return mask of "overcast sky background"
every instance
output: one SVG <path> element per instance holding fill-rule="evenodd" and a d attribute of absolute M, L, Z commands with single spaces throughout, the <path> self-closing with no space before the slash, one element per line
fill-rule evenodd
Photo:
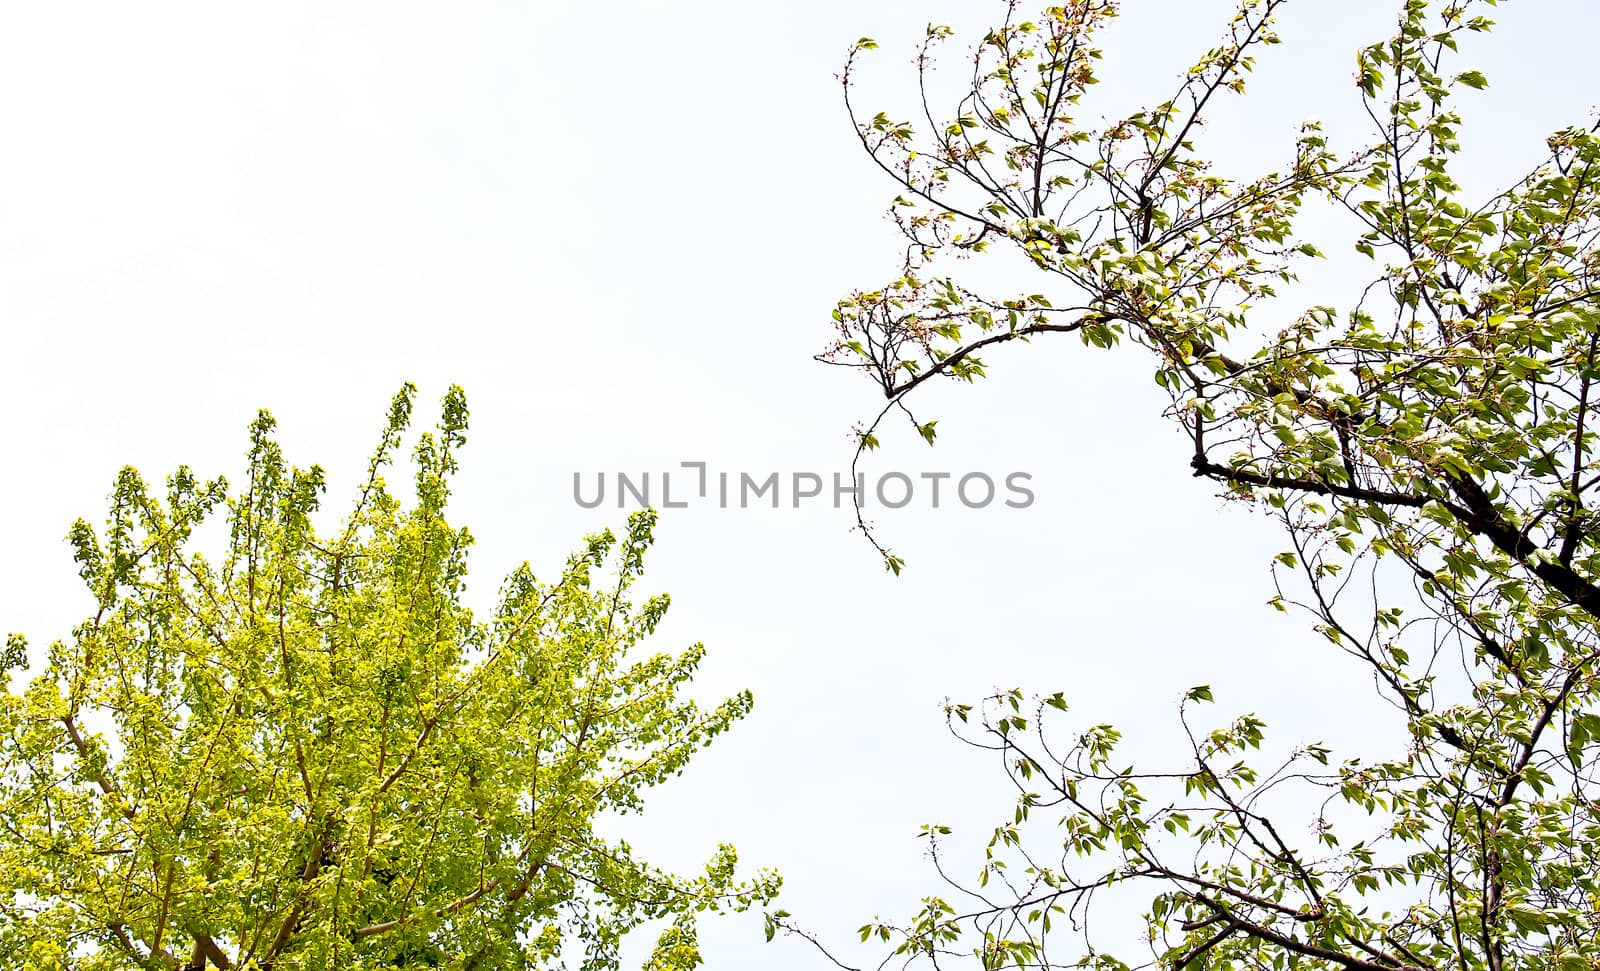
<path fill-rule="evenodd" d="M 237 473 L 254 410 L 271 408 L 290 459 L 332 471 L 328 509 L 342 509 L 395 389 L 416 380 L 428 415 L 450 382 L 466 386 L 474 420 L 453 516 L 476 534 L 473 596 L 488 599 L 506 571 L 526 558 L 549 576 L 586 532 L 623 521 L 623 510 L 577 508 L 572 473 L 656 471 L 700 459 L 714 472 L 844 471 L 851 425 L 877 406 L 868 383 L 810 360 L 826 343 L 835 299 L 893 276 L 899 249 L 881 210 L 894 191 L 858 151 L 833 79 L 849 41 L 870 34 L 883 46 L 861 71 L 862 106 L 905 110 L 911 48 L 930 18 L 957 26 L 956 56 L 1003 11 L 1000 2 L 512 3 L 0 4 L 0 416 L 9 442 L 0 479 L 0 627 L 45 644 L 88 612 L 63 536 L 78 515 L 99 522 L 116 468 Z M 622 827 L 649 860 L 695 868 L 721 839 L 787 878 L 782 905 L 851 955 L 855 928 L 876 913 L 904 916 L 936 885 L 914 834 L 922 822 L 949 821 L 975 846 L 1012 805 L 996 767 L 944 736 L 940 704 L 1004 687 L 1066 691 L 1076 726 L 1111 719 L 1129 728 L 1134 751 L 1179 756 L 1175 701 L 1192 683 L 1215 685 L 1218 717 L 1254 709 L 1287 741 L 1326 740 L 1351 753 L 1401 744 L 1361 676 L 1296 619 L 1267 610 L 1274 526 L 1195 481 L 1138 349 L 1105 355 L 1069 339 L 989 354 L 991 381 L 927 395 L 920 411 L 941 421 L 936 450 L 897 430 L 872 471 L 1031 472 L 1037 500 L 1028 510 L 913 506 L 874 518 L 909 570 L 889 577 L 842 509 L 669 509 L 647 576 L 675 600 L 656 646 L 709 645 L 699 696 L 753 689 L 756 712 Z M 1467 102 L 1466 182 L 1488 190 L 1535 163 L 1548 130 L 1591 118 L 1597 7 L 1581 0 L 1506 5 L 1498 33 L 1465 49 L 1459 66 L 1484 68 L 1493 87 Z M 1280 23 L 1287 44 L 1264 52 L 1248 98 L 1222 104 L 1205 136 L 1227 175 L 1249 175 L 1287 155 L 1300 119 L 1320 115 L 1340 146 L 1363 141 L 1352 74 L 1356 47 L 1386 35 L 1399 0 L 1294 3 Z M 1103 83 L 1085 116 L 1117 115 L 1160 98 L 1221 31 L 1231 6 L 1222 0 L 1131 0 L 1104 40 Z M 766 945 L 754 915 L 706 927 L 708 967 L 818 967 L 798 941 Z M 1333 261 L 1291 303 L 1351 304 L 1344 261 Z"/>

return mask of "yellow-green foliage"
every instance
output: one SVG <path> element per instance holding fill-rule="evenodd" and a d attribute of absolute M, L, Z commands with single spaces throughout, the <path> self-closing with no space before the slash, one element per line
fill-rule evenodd
<path fill-rule="evenodd" d="M 332 536 L 313 531 L 324 474 L 286 465 L 264 412 L 252 427 L 247 479 L 239 490 L 178 470 L 160 497 L 130 468 L 118 477 L 105 530 L 77 523 L 71 541 L 99 609 L 51 650 L 23 694 L 0 699 L 0 913 L 0 968 L 128 968 L 194 966 L 284 968 L 551 966 L 582 951 L 586 968 L 614 967 L 620 937 L 645 920 L 672 920 L 660 951 L 687 967 L 696 912 L 744 908 L 773 896 L 776 876 L 736 881 L 732 847 L 719 847 L 701 877 L 663 873 L 593 831 L 596 813 L 638 810 L 645 789 L 681 771 L 689 757 L 751 708 L 747 692 L 705 711 L 678 696 L 702 657 L 702 648 L 641 658 L 635 650 L 662 618 L 668 598 L 628 599 L 651 540 L 654 513 L 635 513 L 624 536 L 593 535 L 552 582 L 539 582 L 525 564 L 506 580 L 493 616 L 480 620 L 462 604 L 469 535 L 443 518 L 468 414 L 459 388 L 447 394 L 437 432 L 420 436 L 414 451 L 414 503 L 399 500 L 383 479 L 410 422 L 414 388 L 399 393 L 353 510 Z M 219 562 L 191 549 L 194 528 L 211 513 L 227 515 L 228 544 Z"/>

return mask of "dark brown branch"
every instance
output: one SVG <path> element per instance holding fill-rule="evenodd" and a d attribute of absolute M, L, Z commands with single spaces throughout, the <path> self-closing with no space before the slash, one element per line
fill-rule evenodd
<path fill-rule="evenodd" d="M 1186 966 L 1235 933 L 1240 927 L 1231 920 L 1224 919 L 1225 926 L 1215 934 L 1176 959 L 1173 966 L 1178 971 L 1182 971 Z"/>
<path fill-rule="evenodd" d="M 1194 898 L 1229 919 L 1236 928 L 1257 939 L 1271 943 L 1301 956 L 1317 958 L 1335 963 L 1351 971 L 1428 971 L 1421 967 L 1362 959 L 1328 948 L 1290 937 L 1264 925 L 1240 918 L 1222 904 L 1203 895 L 1197 893 Z"/>
<path fill-rule="evenodd" d="M 1498 549 L 1522 562 L 1537 576 L 1593 617 L 1600 618 L 1600 588 L 1564 564 L 1548 559 L 1530 560 L 1541 548 L 1507 521 L 1480 485 L 1469 478 L 1450 474 L 1447 478 L 1452 489 L 1465 505 L 1465 510 L 1460 510 L 1453 504 L 1446 505 L 1470 530 L 1488 539 Z"/>
<path fill-rule="evenodd" d="M 127 803 L 116 786 L 105 774 L 101 767 L 96 766 L 92 778 L 101 791 L 116 802 L 119 813 L 125 818 L 131 821 L 135 818 L 135 812 Z M 61 720 L 80 760 L 87 765 L 94 765 L 91 751 L 86 739 L 81 734 L 72 715 L 68 714 L 62 716 Z"/>
<path fill-rule="evenodd" d="M 195 932 L 194 937 L 196 954 L 201 960 L 196 962 L 200 967 L 204 966 L 204 961 L 208 961 L 217 968 L 227 971 L 233 967 L 232 962 L 210 935 Z"/>
<path fill-rule="evenodd" d="M 1320 495 L 1333 496 L 1383 505 L 1392 505 L 1421 508 L 1431 501 L 1440 501 L 1433 497 L 1354 486 L 1350 486 L 1319 480 L 1294 478 L 1227 467 L 1211 461 L 1201 454 L 1196 454 L 1191 463 L 1196 477 L 1208 477 L 1234 483 Z"/>
<path fill-rule="evenodd" d="M 1068 333 L 1077 331 L 1090 322 L 1098 322 L 1099 318 L 1085 317 L 1068 324 L 1035 324 L 985 338 L 963 346 L 925 371 L 908 381 L 897 385 L 891 385 L 885 389 L 885 397 L 898 399 L 929 379 L 943 373 L 979 349 L 991 345 L 1043 333 Z"/>
<path fill-rule="evenodd" d="M 1337 497 L 1385 505 L 1420 508 L 1431 502 L 1438 502 L 1471 532 L 1487 539 L 1498 549 L 1520 561 L 1533 573 L 1593 617 L 1600 618 L 1600 588 L 1568 566 L 1554 560 L 1536 557 L 1543 549 L 1508 522 L 1479 484 L 1467 477 L 1449 473 L 1443 477 L 1460 502 L 1412 493 L 1396 492 L 1231 468 L 1212 462 L 1202 454 L 1196 454 L 1191 463 L 1195 474 L 1233 483 Z"/>

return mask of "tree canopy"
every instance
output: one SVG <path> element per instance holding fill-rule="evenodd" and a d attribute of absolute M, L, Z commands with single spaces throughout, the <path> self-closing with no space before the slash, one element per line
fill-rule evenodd
<path fill-rule="evenodd" d="M 1484 74 L 1452 67 L 1459 44 L 1491 29 L 1490 0 L 1404 0 L 1393 36 L 1360 50 L 1354 91 L 1371 129 L 1351 151 L 1337 152 L 1317 122 L 1306 123 L 1277 171 L 1236 180 L 1216 173 L 1195 138 L 1218 99 L 1240 94 L 1286 0 L 1243 0 L 1219 44 L 1201 55 L 1166 101 L 1098 127 L 1081 120 L 1080 98 L 1095 81 L 1096 33 L 1117 11 L 1112 0 L 1074 0 L 1031 16 L 1015 1 L 973 47 L 969 88 L 945 114 L 926 79 L 952 29 L 932 25 L 915 62 L 927 110 L 916 122 L 858 111 L 857 75 L 870 38 L 854 45 L 842 79 L 861 145 L 900 190 L 890 213 L 908 241 L 906 263 L 889 283 L 841 300 L 826 361 L 862 370 L 887 401 L 860 437 L 863 451 L 929 381 L 980 379 L 1000 344 L 1026 345 L 1037 354 L 1068 333 L 1092 347 L 1140 346 L 1191 445 L 1185 458 L 1195 475 L 1282 521 L 1289 545 L 1275 560 L 1279 609 L 1308 611 L 1318 633 L 1365 668 L 1407 726 L 1389 758 L 1367 765 L 1307 744 L 1263 764 L 1264 724 L 1249 714 L 1209 731 L 1193 724 L 1211 689 L 1193 689 L 1183 705 L 1184 755 L 1170 766 L 1126 766 L 1115 753 L 1120 733 L 1109 725 L 1050 730 L 1069 700 L 1008 692 L 948 711 L 957 735 L 998 754 L 1019 795 L 1014 816 L 997 828 L 976 883 L 954 880 L 931 828 L 939 873 L 952 881 L 909 919 L 861 929 L 892 943 L 890 960 L 941 966 L 964 955 L 986 968 L 1137 965 L 1430 971 L 1600 967 L 1600 786 L 1592 768 L 1600 752 L 1600 460 L 1594 449 L 1600 391 L 1600 142 L 1593 127 L 1551 133 L 1538 161 L 1502 190 L 1473 196 L 1456 181 L 1461 90 L 1486 87 Z M 1373 264 L 1343 304 L 1283 313 L 1297 267 L 1338 243 L 1296 235 L 1308 206 L 1335 206 L 1358 226 L 1346 242 Z M 1110 953 L 1081 934 L 1090 901 L 1114 885 L 1147 885 L 1148 954 Z M 1039 274 L 1038 292 L 992 297 L 963 282 L 958 260 L 998 259 L 1008 253 Z M 933 422 L 911 417 L 918 433 L 933 441 Z M 768 930 L 798 929 L 780 911 Z M 891 569 L 904 562 L 880 544 Z"/>
<path fill-rule="evenodd" d="M 666 924 L 647 966 L 663 971 L 697 966 L 695 916 L 765 903 L 777 890 L 775 874 L 738 879 L 733 847 L 718 846 L 700 876 L 662 872 L 599 830 L 599 817 L 637 812 L 647 789 L 682 771 L 691 756 L 751 709 L 748 692 L 706 709 L 680 696 L 704 650 L 644 655 L 639 649 L 667 611 L 667 596 L 633 597 L 656 521 L 653 512 L 634 513 L 624 535 L 592 535 L 553 580 L 540 581 L 525 564 L 507 577 L 491 614 L 481 618 L 464 604 L 470 534 L 444 518 L 469 416 L 459 388 L 445 396 L 437 430 L 417 437 L 410 502 L 384 479 L 410 426 L 415 390 L 397 394 L 353 508 L 332 533 L 315 530 L 325 473 L 286 464 L 265 411 L 251 427 L 246 479 L 238 489 L 179 468 L 159 491 L 129 468 L 117 477 L 104 530 L 78 522 L 69 537 L 96 611 L 56 644 L 21 692 L 0 695 L 0 964 L 15 969 L 226 968 L 242 969 L 616 967 L 620 939 L 646 921 Z M 222 556 L 205 555 L 208 521 L 221 518 Z M 6 665 L 23 665 L 26 645 L 12 637 Z"/>

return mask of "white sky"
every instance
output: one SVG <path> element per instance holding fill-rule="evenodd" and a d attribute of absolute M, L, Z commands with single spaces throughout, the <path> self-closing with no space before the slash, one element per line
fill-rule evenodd
<path fill-rule="evenodd" d="M 999 2 L 828 0 L 810 3 L 281 3 L 0 4 L 0 410 L 8 441 L 0 483 L 0 627 L 42 643 L 65 634 L 86 610 L 63 535 L 78 515 L 99 522 L 115 469 L 236 471 L 255 408 L 274 410 L 290 458 L 334 472 L 328 508 L 340 509 L 393 391 L 407 378 L 422 385 L 426 416 L 449 382 L 465 385 L 475 418 L 454 516 L 477 535 L 474 594 L 485 598 L 523 558 L 550 574 L 585 532 L 622 521 L 619 509 L 579 510 L 570 497 L 572 472 L 661 470 L 692 459 L 732 472 L 840 471 L 849 463 L 848 427 L 877 404 L 867 383 L 810 361 L 827 340 L 833 300 L 892 275 L 899 249 L 880 211 L 894 192 L 855 147 L 832 77 L 848 42 L 867 34 L 883 45 L 862 71 L 862 105 L 903 109 L 911 46 L 929 18 L 981 33 Z M 1067 691 L 1078 724 L 1118 720 L 1141 750 L 1176 755 L 1176 698 L 1195 682 L 1217 687 L 1217 717 L 1255 709 L 1287 740 L 1327 739 L 1347 751 L 1397 744 L 1358 671 L 1339 662 L 1304 623 L 1266 610 L 1275 529 L 1193 480 L 1137 348 L 1107 356 L 1069 340 L 989 355 L 991 381 L 925 397 L 920 411 L 941 421 L 937 450 L 898 437 L 873 468 L 1033 473 L 1038 501 L 1028 510 L 911 507 L 877 520 L 910 569 L 890 578 L 841 510 L 687 510 L 666 512 L 649 579 L 676 599 L 658 647 L 708 643 L 701 697 L 751 687 L 757 711 L 625 828 L 650 860 L 695 868 L 718 839 L 737 843 L 746 862 L 784 871 L 784 907 L 850 954 L 854 928 L 878 912 L 905 916 L 935 886 L 914 836 L 921 822 L 950 821 L 976 842 L 1012 805 L 997 771 L 944 736 L 939 704 L 1004 687 Z M 1463 54 L 1494 86 L 1468 103 L 1468 184 L 1489 187 L 1537 160 L 1546 131 L 1588 118 L 1600 11 L 1583 0 L 1506 5 L 1499 33 Z M 1227 102 L 1206 135 L 1232 175 L 1285 156 L 1300 118 L 1320 115 L 1341 145 L 1355 145 L 1354 49 L 1385 34 L 1398 0 L 1298 3 L 1281 22 L 1287 45 L 1265 52 L 1249 100 Z M 1111 33 L 1096 112 L 1118 113 L 1157 99 L 1221 30 L 1230 4 L 1217 0 L 1131 0 Z M 816 967 L 799 942 L 763 945 L 756 916 L 706 926 L 709 967 Z M 1300 302 L 1350 303 L 1335 269 L 1316 274 Z"/>

